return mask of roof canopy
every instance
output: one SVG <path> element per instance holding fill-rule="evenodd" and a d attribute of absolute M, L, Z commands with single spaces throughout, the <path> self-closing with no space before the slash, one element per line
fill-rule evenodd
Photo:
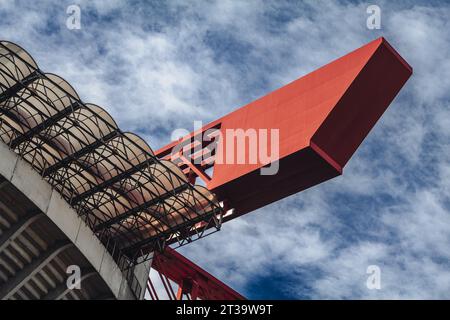
<path fill-rule="evenodd" d="M 118 252 L 128 260 L 135 262 L 145 254 L 173 243 L 180 245 L 203 236 L 206 229 L 213 227 L 211 231 L 219 230 L 223 211 L 214 195 L 204 187 L 190 184 L 181 170 L 171 162 L 158 159 L 145 141 L 135 134 L 121 131 L 111 116 L 102 108 L 94 104 L 83 103 L 72 86 L 59 76 L 42 72 L 30 55 L 16 44 L 2 41 L 0 45 L 0 139 L 34 167 L 45 180 L 49 182 L 78 213 L 111 251 Z"/>

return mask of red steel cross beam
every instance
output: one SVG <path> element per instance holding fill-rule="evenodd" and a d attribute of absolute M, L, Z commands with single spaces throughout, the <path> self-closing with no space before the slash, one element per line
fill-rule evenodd
<path fill-rule="evenodd" d="M 157 157 L 175 159 L 187 173 L 190 169 L 193 177 L 201 177 L 208 188 L 234 209 L 234 213 L 224 219 L 229 220 L 306 189 L 342 174 L 343 168 L 411 75 L 412 69 L 384 38 L 379 38 L 344 56 L 224 116 L 179 140 L 171 143 L 156 152 Z M 272 175 L 262 175 L 260 170 L 276 164 L 278 170 Z M 267 151 L 276 151 L 269 161 L 261 159 L 261 151 L 264 146 Z M 276 140 L 263 135 L 275 131 L 278 136 Z M 256 149 L 258 161 L 249 161 Z M 211 138 L 211 129 L 215 129 L 216 138 Z M 244 164 L 237 161 L 240 156 L 245 159 Z M 208 169 L 213 172 L 209 176 L 203 173 Z M 179 146 L 184 146 L 181 153 Z"/>
<path fill-rule="evenodd" d="M 222 117 L 177 141 L 171 143 L 156 152 L 157 157 L 173 159 L 190 177 L 192 182 L 199 178 L 205 182 L 207 188 L 218 196 L 231 209 L 224 218 L 224 222 L 321 183 L 342 174 L 344 167 L 411 75 L 413 70 L 409 65 L 384 38 L 379 38 L 344 56 Z M 263 168 L 276 167 L 274 174 L 262 174 Z M 262 146 L 270 151 L 270 159 L 268 153 L 261 159 Z M 257 161 L 250 161 L 256 151 Z M 268 132 L 276 133 L 268 138 Z M 165 265 L 178 262 L 173 261 Z"/>
<path fill-rule="evenodd" d="M 210 274 L 168 246 L 164 253 L 156 253 L 152 263 L 152 268 L 158 272 L 162 283 L 168 297 L 172 299 L 181 300 L 184 298 L 195 300 L 199 299 L 204 300 L 241 300 L 245 299 L 244 297 Z M 158 293 L 152 280 L 149 277 L 147 288 L 151 298 L 156 301 L 159 298 Z M 171 283 L 172 281 L 178 286 L 176 295 Z"/>

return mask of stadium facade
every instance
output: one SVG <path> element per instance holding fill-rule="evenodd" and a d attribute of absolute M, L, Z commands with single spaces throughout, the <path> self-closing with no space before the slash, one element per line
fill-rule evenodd
<path fill-rule="evenodd" d="M 0 299 L 143 299 L 147 296 L 157 300 L 158 295 L 149 275 L 151 267 L 159 273 L 170 298 L 243 299 L 241 295 L 183 257 L 172 249 L 199 239 L 221 228 L 222 223 L 342 174 L 343 168 L 410 76 L 413 70 L 385 40 L 380 38 L 317 70 L 219 119 L 155 152 L 138 135 L 120 130 L 112 117 L 100 106 L 82 101 L 72 86 L 59 76 L 41 71 L 31 56 L 18 45 L 5 41 L 0 42 L 0 185 Z M 233 158 L 237 147 L 226 134 L 227 130 L 277 130 L 277 155 L 268 160 L 240 163 L 236 161 L 216 161 Z M 73 265 L 81 267 L 81 289 L 71 290 L 67 284 L 67 269 Z M 261 174 L 262 170 L 276 163 L 277 171 L 273 174 Z M 253 146 L 241 143 L 244 155 L 251 154 Z M 172 284 L 179 286 L 175 295 Z"/>

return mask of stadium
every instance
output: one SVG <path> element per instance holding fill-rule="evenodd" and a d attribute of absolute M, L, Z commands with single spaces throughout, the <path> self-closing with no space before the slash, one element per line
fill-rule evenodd
<path fill-rule="evenodd" d="M 412 6 L 393 4 L 281 2 L 252 2 L 165 3 L 83 2 L 78 4 L 6 2 L 1 6 L 0 68 L 0 300 L 220 300 L 254 300 L 448 298 L 448 146 L 446 26 L 448 6 L 417 2 Z M 207 312 L 184 304 L 179 314 Z"/>
<path fill-rule="evenodd" d="M 2 221 L 5 228 L 2 233 L 2 299 L 94 298 L 143 299 L 147 288 L 152 298 L 158 296 L 148 276 L 155 252 L 164 254 L 166 247 L 184 245 L 220 229 L 222 223 L 341 174 L 343 167 L 388 105 L 412 73 L 412 69 L 385 40 L 381 38 L 250 104 L 155 152 L 138 135 L 120 130 L 112 117 L 102 108 L 94 104 L 82 102 L 73 87 L 59 76 L 41 71 L 34 60 L 24 49 L 10 42 L 1 41 L 2 91 L 1 127 L 2 151 Z M 254 153 L 251 143 L 219 148 L 237 137 L 228 135 L 198 142 L 196 138 L 211 128 L 222 130 L 255 128 L 280 130 L 281 139 L 270 142 L 278 145 L 281 153 L 269 161 L 278 163 L 281 170 L 268 175 L 258 173 L 269 164 L 255 161 L 214 161 L 218 148 L 222 158 L 237 148 L 245 148 L 244 156 Z M 211 290 L 209 282 L 199 284 L 194 278 L 181 274 L 175 269 L 169 279 L 176 279 L 179 287 L 176 297 L 167 278 L 165 290 L 177 299 L 186 294 L 195 299 L 231 294 L 236 298 L 243 298 L 218 281 L 211 280 L 219 289 Z M 83 268 L 82 289 L 78 292 L 69 289 L 64 281 L 64 270 L 73 265 Z M 373 82 L 383 82 L 382 93 L 370 98 Z M 308 127 L 300 127 L 295 117 L 307 118 Z M 205 171 L 212 167 L 215 174 L 210 178 Z M 194 184 L 200 178 L 207 187 Z M 287 134 L 296 127 L 297 134 Z M 277 116 L 281 107 L 284 116 Z M 165 262 L 170 267 L 175 263 Z M 167 267 L 160 268 L 163 274 Z"/>

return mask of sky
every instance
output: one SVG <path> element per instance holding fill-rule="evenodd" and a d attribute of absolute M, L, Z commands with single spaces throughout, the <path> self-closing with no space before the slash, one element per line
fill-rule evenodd
<path fill-rule="evenodd" d="M 450 31 L 450 3 L 442 1 L 226 1 L 20 1 L 0 0 L 0 39 L 12 41 L 24 47 L 35 59 L 42 70 L 60 75 L 73 85 L 83 101 L 97 104 L 109 111 L 123 130 L 138 133 L 156 150 L 170 141 L 171 133 L 178 128 L 193 129 L 193 121 L 209 122 L 263 95 L 292 81 L 380 36 L 384 36 L 415 70 L 413 75 L 347 165 L 342 176 L 289 197 L 225 224 L 220 232 L 181 248 L 180 252 L 250 299 L 450 299 Z M 381 10 L 381 30 L 367 29 L 368 5 L 378 5 Z M 67 29 L 67 8 L 77 4 L 81 11 L 81 30 Z M 369 289 L 367 268 L 374 265 L 380 269 L 380 289 Z"/>

